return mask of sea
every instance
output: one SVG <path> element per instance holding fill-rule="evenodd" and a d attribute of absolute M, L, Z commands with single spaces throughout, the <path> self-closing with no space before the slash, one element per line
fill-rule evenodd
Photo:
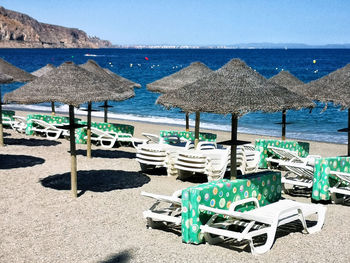
<path fill-rule="evenodd" d="M 141 89 L 135 89 L 135 97 L 122 102 L 108 102 L 115 107 L 109 109 L 109 118 L 136 121 L 185 126 L 185 114 L 176 108 L 169 110 L 155 103 L 160 94 L 148 91 L 145 85 L 158 79 L 176 72 L 196 61 L 200 61 L 213 70 L 218 69 L 233 58 L 238 58 L 244 61 L 252 68 L 268 79 L 283 70 L 287 70 L 305 83 L 319 78 L 350 63 L 350 49 L 0 49 L 0 57 L 16 66 L 29 72 L 33 72 L 49 63 L 58 66 L 64 62 L 71 61 L 77 64 L 85 63 L 88 59 L 93 59 L 101 66 L 142 85 Z M 325 104 L 317 103 L 317 107 L 312 110 L 304 109 L 298 111 L 288 110 L 287 115 L 287 124 L 286 135 L 288 139 L 302 139 L 343 144 L 347 144 L 347 134 L 336 132 L 340 129 L 347 127 L 348 111 L 336 105 L 329 104 L 325 110 Z M 256 112 L 246 114 L 239 119 L 238 132 L 261 135 L 281 136 L 281 125 L 275 123 L 281 122 L 281 113 L 269 113 Z M 206 113 L 201 113 L 201 119 L 200 128 L 215 130 L 231 131 L 231 116 Z M 33 105 L 18 105 L 12 104 L 4 105 L 3 109 L 42 111 L 51 112 L 51 106 L 47 103 Z M 13 91 L 25 83 L 2 84 L 2 96 L 7 92 Z M 56 112 L 63 113 L 68 113 L 68 106 L 57 103 Z M 102 103 L 93 103 L 93 107 L 102 111 L 92 113 L 96 116 L 103 116 L 102 108 L 97 107 Z M 194 126 L 194 114 L 190 114 L 190 125 Z M 77 112 L 83 114 L 87 113 Z"/>

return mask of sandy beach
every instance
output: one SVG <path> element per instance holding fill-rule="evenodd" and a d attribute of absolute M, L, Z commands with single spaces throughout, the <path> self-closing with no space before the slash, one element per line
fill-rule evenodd
<path fill-rule="evenodd" d="M 77 145 L 78 155 L 78 199 L 73 199 L 70 190 L 70 172 L 69 141 L 62 139 L 51 141 L 39 137 L 29 136 L 17 133 L 10 129 L 4 129 L 6 147 L 0 148 L 0 262 L 346 262 L 350 261 L 349 229 L 350 206 L 327 204 L 326 222 L 322 231 L 311 235 L 302 234 L 299 228 L 293 232 L 279 231 L 271 251 L 261 256 L 253 256 L 250 252 L 249 246 L 237 248 L 229 242 L 212 246 L 207 244 L 193 245 L 182 243 L 180 229 L 147 229 L 142 212 L 150 207 L 154 200 L 140 196 L 140 191 L 170 195 L 176 190 L 194 185 L 194 182 L 184 182 L 173 177 L 169 177 L 161 170 L 154 174 L 145 174 L 140 172 L 140 167 L 135 158 L 135 150 L 132 146 L 109 149 L 93 146 L 92 159 L 86 158 L 86 145 Z M 324 157 L 345 155 L 347 151 L 346 145 L 315 142 L 310 142 L 310 154 L 318 154 Z M 116 120 L 110 122 L 125 123 L 135 125 L 135 137 L 142 138 L 141 132 L 159 134 L 159 130 L 179 130 L 179 128 L 164 125 Z M 256 138 L 268 138 L 255 135 L 239 134 L 238 139 L 254 142 Z M 230 132 L 210 131 L 218 134 L 218 141 L 230 138 Z M 310 198 L 283 195 L 284 197 L 305 202 L 311 202 Z M 26 116 L 26 112 L 16 111 L 16 115 Z M 102 120 L 94 118 L 97 122 Z"/>

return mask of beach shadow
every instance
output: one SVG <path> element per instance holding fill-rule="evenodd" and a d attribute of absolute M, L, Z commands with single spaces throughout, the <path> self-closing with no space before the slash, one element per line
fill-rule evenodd
<path fill-rule="evenodd" d="M 87 191 L 100 192 L 106 192 L 120 189 L 124 189 L 137 188 L 142 186 L 150 181 L 150 179 L 148 176 L 141 174 L 137 172 L 133 172 L 117 170 L 90 170 L 86 171 L 77 171 L 77 187 L 81 192 L 77 195 L 80 196 Z M 42 186 L 58 190 L 71 190 L 71 177 L 70 172 L 66 173 L 53 175 L 39 180 Z"/>
<path fill-rule="evenodd" d="M 21 168 L 30 167 L 44 163 L 45 161 L 44 159 L 32 156 L 24 155 L 12 155 L 4 154 L 6 155 L 1 154 L 0 157 L 0 169 L 10 169 Z"/>
<path fill-rule="evenodd" d="M 61 142 L 49 140 L 37 139 L 29 138 L 31 139 L 20 138 L 22 139 L 10 138 L 6 138 L 5 137 L 4 142 L 6 145 L 20 145 L 32 147 L 39 146 L 55 146 L 61 144 Z"/>
<path fill-rule="evenodd" d="M 100 261 L 97 262 L 101 263 L 120 263 L 131 262 L 131 260 L 132 256 L 130 251 L 127 250 L 120 253 L 113 254 L 109 256 L 104 260 Z"/>
<path fill-rule="evenodd" d="M 160 167 L 156 168 L 151 168 L 143 170 L 141 168 L 140 173 L 154 176 L 167 176 L 167 169 L 163 167 Z"/>
<path fill-rule="evenodd" d="M 133 159 L 136 158 L 136 154 L 131 152 L 127 152 L 118 150 L 111 150 L 93 149 L 91 152 L 93 158 L 108 158 L 112 159 L 121 158 Z M 81 155 L 86 157 L 87 155 L 87 151 L 83 149 L 80 149 L 76 151 L 76 155 Z"/>
<path fill-rule="evenodd" d="M 3 137 L 7 137 L 10 136 L 10 133 L 3 132 Z"/>

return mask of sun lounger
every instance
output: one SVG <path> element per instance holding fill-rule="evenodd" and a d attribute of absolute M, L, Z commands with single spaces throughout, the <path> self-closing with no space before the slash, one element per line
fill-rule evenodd
<path fill-rule="evenodd" d="M 52 124 L 50 124 L 42 120 L 36 119 L 32 119 L 32 126 L 33 124 L 32 131 L 34 132 L 44 136 L 48 139 L 51 140 L 57 140 L 60 136 L 65 134 L 66 132 L 66 130 L 58 128 L 60 127 Z"/>
<path fill-rule="evenodd" d="M 278 165 L 282 162 L 283 163 L 286 161 L 290 161 L 295 162 L 302 163 L 314 166 L 316 157 L 317 158 L 321 158 L 321 156 L 317 155 L 309 155 L 305 157 L 300 157 L 297 152 L 282 148 L 270 146 L 266 147 L 274 153 L 274 157 L 267 158 L 266 161 L 272 163 L 274 163 Z"/>
<path fill-rule="evenodd" d="M 259 208 L 258 199 L 252 198 L 248 198 L 231 204 L 228 210 L 226 210 L 199 205 L 199 210 L 209 212 L 213 214 L 209 221 L 204 225 L 200 226 L 201 232 L 204 236 L 205 240 L 210 243 L 214 243 L 229 238 L 239 241 L 248 241 L 253 254 L 262 254 L 270 250 L 274 242 L 277 229 L 277 227 L 296 221 L 301 221 L 305 232 L 310 234 L 321 230 L 325 219 L 326 208 L 322 205 L 308 204 L 298 202 L 290 200 L 282 200 Z M 235 211 L 236 206 L 248 202 L 255 202 L 257 208 L 246 212 L 241 212 Z M 311 227 L 307 227 L 306 218 L 316 214 L 318 217 L 317 224 Z M 254 238 L 267 235 L 267 239 L 263 245 L 255 245 Z M 225 216 L 226 220 L 215 222 L 220 216 Z M 237 227 L 228 229 L 231 226 Z"/>
<path fill-rule="evenodd" d="M 152 228 L 157 228 L 161 226 L 161 225 L 165 225 L 169 226 L 171 224 L 177 226 L 181 224 L 181 194 L 182 190 L 175 191 L 171 196 L 159 195 L 145 192 L 141 192 L 141 195 L 155 199 L 157 201 L 152 205 L 150 209 L 143 212 L 143 216 L 147 219 L 147 227 Z M 167 203 L 165 207 L 160 207 L 165 204 L 163 203 Z"/>
<path fill-rule="evenodd" d="M 27 123 L 26 118 L 19 116 L 13 116 L 13 121 L 11 123 L 11 128 L 16 131 L 21 133 L 25 133 L 25 131 L 27 127 Z"/>

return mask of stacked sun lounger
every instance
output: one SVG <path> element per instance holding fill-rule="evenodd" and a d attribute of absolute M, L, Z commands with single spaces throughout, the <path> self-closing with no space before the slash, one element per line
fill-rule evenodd
<path fill-rule="evenodd" d="M 295 221 L 300 221 L 306 233 L 313 233 L 321 230 L 325 217 L 326 208 L 320 205 L 300 203 L 290 200 L 281 200 L 281 172 L 269 171 L 249 175 L 244 178 L 231 181 L 224 179 L 190 187 L 176 192 L 171 196 L 156 195 L 147 193 L 141 194 L 156 199 L 155 204 L 148 210 L 144 211 L 144 216 L 147 220 L 147 224 L 151 227 L 157 227 L 161 225 L 176 226 L 181 226 L 182 242 L 198 244 L 205 242 L 214 243 L 229 239 L 233 239 L 237 241 L 247 241 L 253 254 L 261 254 L 270 250 L 274 242 L 277 227 Z M 310 216 L 315 220 L 314 215 L 318 216 L 316 225 L 308 227 L 305 220 Z M 267 236 L 263 243 L 256 243 L 255 237 Z M 169 203 L 169 207 L 161 208 L 159 203 Z"/>
<path fill-rule="evenodd" d="M 160 136 L 154 134 L 144 133 L 142 134 L 148 139 L 147 143 L 142 144 L 137 147 L 137 160 L 140 164 L 142 170 L 146 171 L 150 169 L 161 167 L 166 167 L 169 175 L 178 175 L 177 170 L 174 166 L 177 156 L 179 151 L 184 150 L 189 150 L 194 148 L 193 139 L 194 141 L 194 133 L 190 132 L 178 131 L 160 131 Z M 205 142 L 213 142 L 215 145 L 216 136 L 215 134 L 207 133 L 200 133 L 200 139 Z"/>

